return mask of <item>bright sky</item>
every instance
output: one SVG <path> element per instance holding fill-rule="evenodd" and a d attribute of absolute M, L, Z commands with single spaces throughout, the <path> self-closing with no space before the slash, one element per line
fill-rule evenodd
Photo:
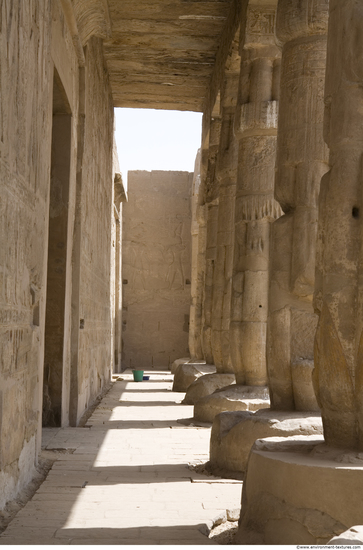
<path fill-rule="evenodd" d="M 201 144 L 201 128 L 202 114 L 193 112 L 170 111 L 143 109 L 115 108 L 116 128 L 116 141 L 120 167 L 125 187 L 127 187 L 127 170 L 162 170 L 185 171 L 193 172 L 196 154 Z"/>

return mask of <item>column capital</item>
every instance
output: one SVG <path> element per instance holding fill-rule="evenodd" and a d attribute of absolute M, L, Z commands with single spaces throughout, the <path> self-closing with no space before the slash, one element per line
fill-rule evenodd
<path fill-rule="evenodd" d="M 276 39 L 281 46 L 286 43 L 299 38 L 306 38 L 317 35 L 326 35 L 328 26 L 329 10 L 329 0 L 304 0 L 303 2 L 295 0 L 278 0 L 276 19 Z"/>
<path fill-rule="evenodd" d="M 241 26 L 240 45 L 240 52 L 242 53 L 243 49 L 271 45 L 275 45 L 274 29 L 275 25 L 276 6 L 270 4 L 268 5 L 254 5 L 250 2 L 247 10 L 246 19 L 246 24 Z"/>
<path fill-rule="evenodd" d="M 240 222 L 247 222 L 261 220 L 273 221 L 279 218 L 283 213 L 279 203 L 273 198 L 273 193 L 258 195 L 241 195 L 239 198 L 237 217 Z"/>
<path fill-rule="evenodd" d="M 234 129 L 237 140 L 248 136 L 261 135 L 276 136 L 277 130 L 278 108 L 278 95 L 281 52 L 275 41 L 274 31 L 276 7 L 271 1 L 268 5 L 260 5 L 250 2 L 245 19 L 241 26 L 240 46 L 241 60 L 240 79 Z"/>

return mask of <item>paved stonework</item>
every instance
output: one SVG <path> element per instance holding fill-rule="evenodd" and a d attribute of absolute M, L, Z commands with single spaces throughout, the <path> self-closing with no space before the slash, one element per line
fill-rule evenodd
<path fill-rule="evenodd" d="M 239 508 L 241 500 L 241 484 L 198 474 L 187 467 L 188 463 L 209 460 L 210 428 L 185 427 L 176 420 L 192 417 L 194 407 L 179 404 L 185 394 L 171 392 L 172 380 L 170 373 L 150 372 L 150 381 L 134 382 L 129 370 L 114 384 L 83 428 L 44 429 L 43 440 L 44 453 L 57 450 L 57 459 L 47 477 L 32 499 L 17 515 L 0 538 L 1 544 L 213 544 L 198 528 L 227 509 Z"/>

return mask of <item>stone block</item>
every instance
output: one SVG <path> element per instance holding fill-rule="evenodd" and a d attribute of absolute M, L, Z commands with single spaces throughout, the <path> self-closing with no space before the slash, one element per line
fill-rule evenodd
<path fill-rule="evenodd" d="M 188 358 L 183 358 L 177 359 L 172 363 L 171 368 L 171 373 L 174 374 L 177 368 L 180 364 L 184 364 L 189 362 L 190 360 L 189 356 Z"/>
<path fill-rule="evenodd" d="M 194 418 L 200 421 L 207 422 L 213 422 L 215 416 L 224 411 L 243 411 L 250 410 L 254 411 L 261 409 L 270 405 L 268 390 L 266 387 L 256 387 L 231 384 L 230 386 L 219 389 L 210 395 L 200 399 L 194 406 Z"/>
<path fill-rule="evenodd" d="M 205 374 L 212 374 L 216 372 L 216 367 L 210 364 L 192 363 L 187 363 L 183 364 L 180 364 L 175 371 L 172 391 L 182 392 L 186 392 L 189 386 L 196 380 Z"/>
<path fill-rule="evenodd" d="M 363 461 L 361 453 L 326 446 L 322 436 L 312 436 L 276 437 L 257 440 L 250 454 L 242 498 L 241 519 L 235 541 L 238 545 L 255 543 L 264 544 L 316 545 L 331 543 L 331 539 L 343 533 L 343 538 L 352 544 L 351 535 L 344 536 L 349 526 L 363 524 L 363 513 L 361 503 L 361 494 L 363 490 Z"/>
<path fill-rule="evenodd" d="M 350 528 L 339 535 L 332 538 L 327 544 L 328 545 L 340 546 L 341 545 L 363 545 L 363 525 L 355 525 Z"/>
<path fill-rule="evenodd" d="M 223 412 L 215 417 L 212 427 L 210 446 L 210 465 L 213 471 L 220 469 L 235 472 L 245 472 L 250 451 L 254 443 L 258 438 L 275 436 L 286 437 L 296 435 L 311 435 L 322 434 L 322 422 L 319 414 L 310 413 L 273 411 L 265 409 L 255 413 L 248 411 Z"/>
<path fill-rule="evenodd" d="M 235 374 L 219 373 L 213 374 L 207 374 L 202 376 L 196 380 L 188 387 L 183 403 L 190 405 L 195 405 L 198 401 L 204 397 L 209 396 L 217 390 L 235 382 Z"/>

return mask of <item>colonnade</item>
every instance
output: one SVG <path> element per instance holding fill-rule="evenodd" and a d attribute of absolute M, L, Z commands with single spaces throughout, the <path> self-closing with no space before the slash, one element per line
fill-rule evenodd
<path fill-rule="evenodd" d="M 211 465 L 227 466 L 229 452 L 245 456 L 234 468 L 247 472 L 238 540 L 243 543 L 321 543 L 363 519 L 347 495 L 339 507 L 332 506 L 332 494 L 321 495 L 326 478 L 341 487 L 348 480 L 335 474 L 337 461 L 344 464 L 343 470 L 356 481 L 362 472 L 359 452 L 362 448 L 363 315 L 361 182 L 363 90 L 363 7 L 353 0 L 309 0 L 297 3 L 293 0 L 279 0 L 262 5 L 252 1 L 242 13 L 239 35 L 239 70 L 225 73 L 226 85 L 203 140 L 202 156 L 208 159 L 208 168 L 202 172 L 198 207 L 205 210 L 205 223 L 198 228 L 205 236 L 205 246 L 199 237 L 198 268 L 193 272 L 199 281 L 197 302 L 201 304 L 200 326 L 190 334 L 190 349 L 197 349 L 196 340 L 203 342 L 199 358 L 216 365 L 217 372 L 234 371 L 236 384 L 218 391 L 219 404 L 214 410 L 211 445 Z M 268 387 L 270 399 L 257 409 L 249 405 L 249 392 Z M 312 471 L 311 480 L 316 478 L 315 499 L 309 499 L 305 469 Z M 195 403 L 196 419 L 205 405 L 218 394 Z M 287 485 L 293 480 L 302 492 L 298 497 Z M 254 445 L 256 439 L 279 435 L 279 442 L 263 439 Z M 334 465 L 325 466 L 315 456 L 323 456 Z M 275 481 L 279 473 L 287 484 Z"/>

